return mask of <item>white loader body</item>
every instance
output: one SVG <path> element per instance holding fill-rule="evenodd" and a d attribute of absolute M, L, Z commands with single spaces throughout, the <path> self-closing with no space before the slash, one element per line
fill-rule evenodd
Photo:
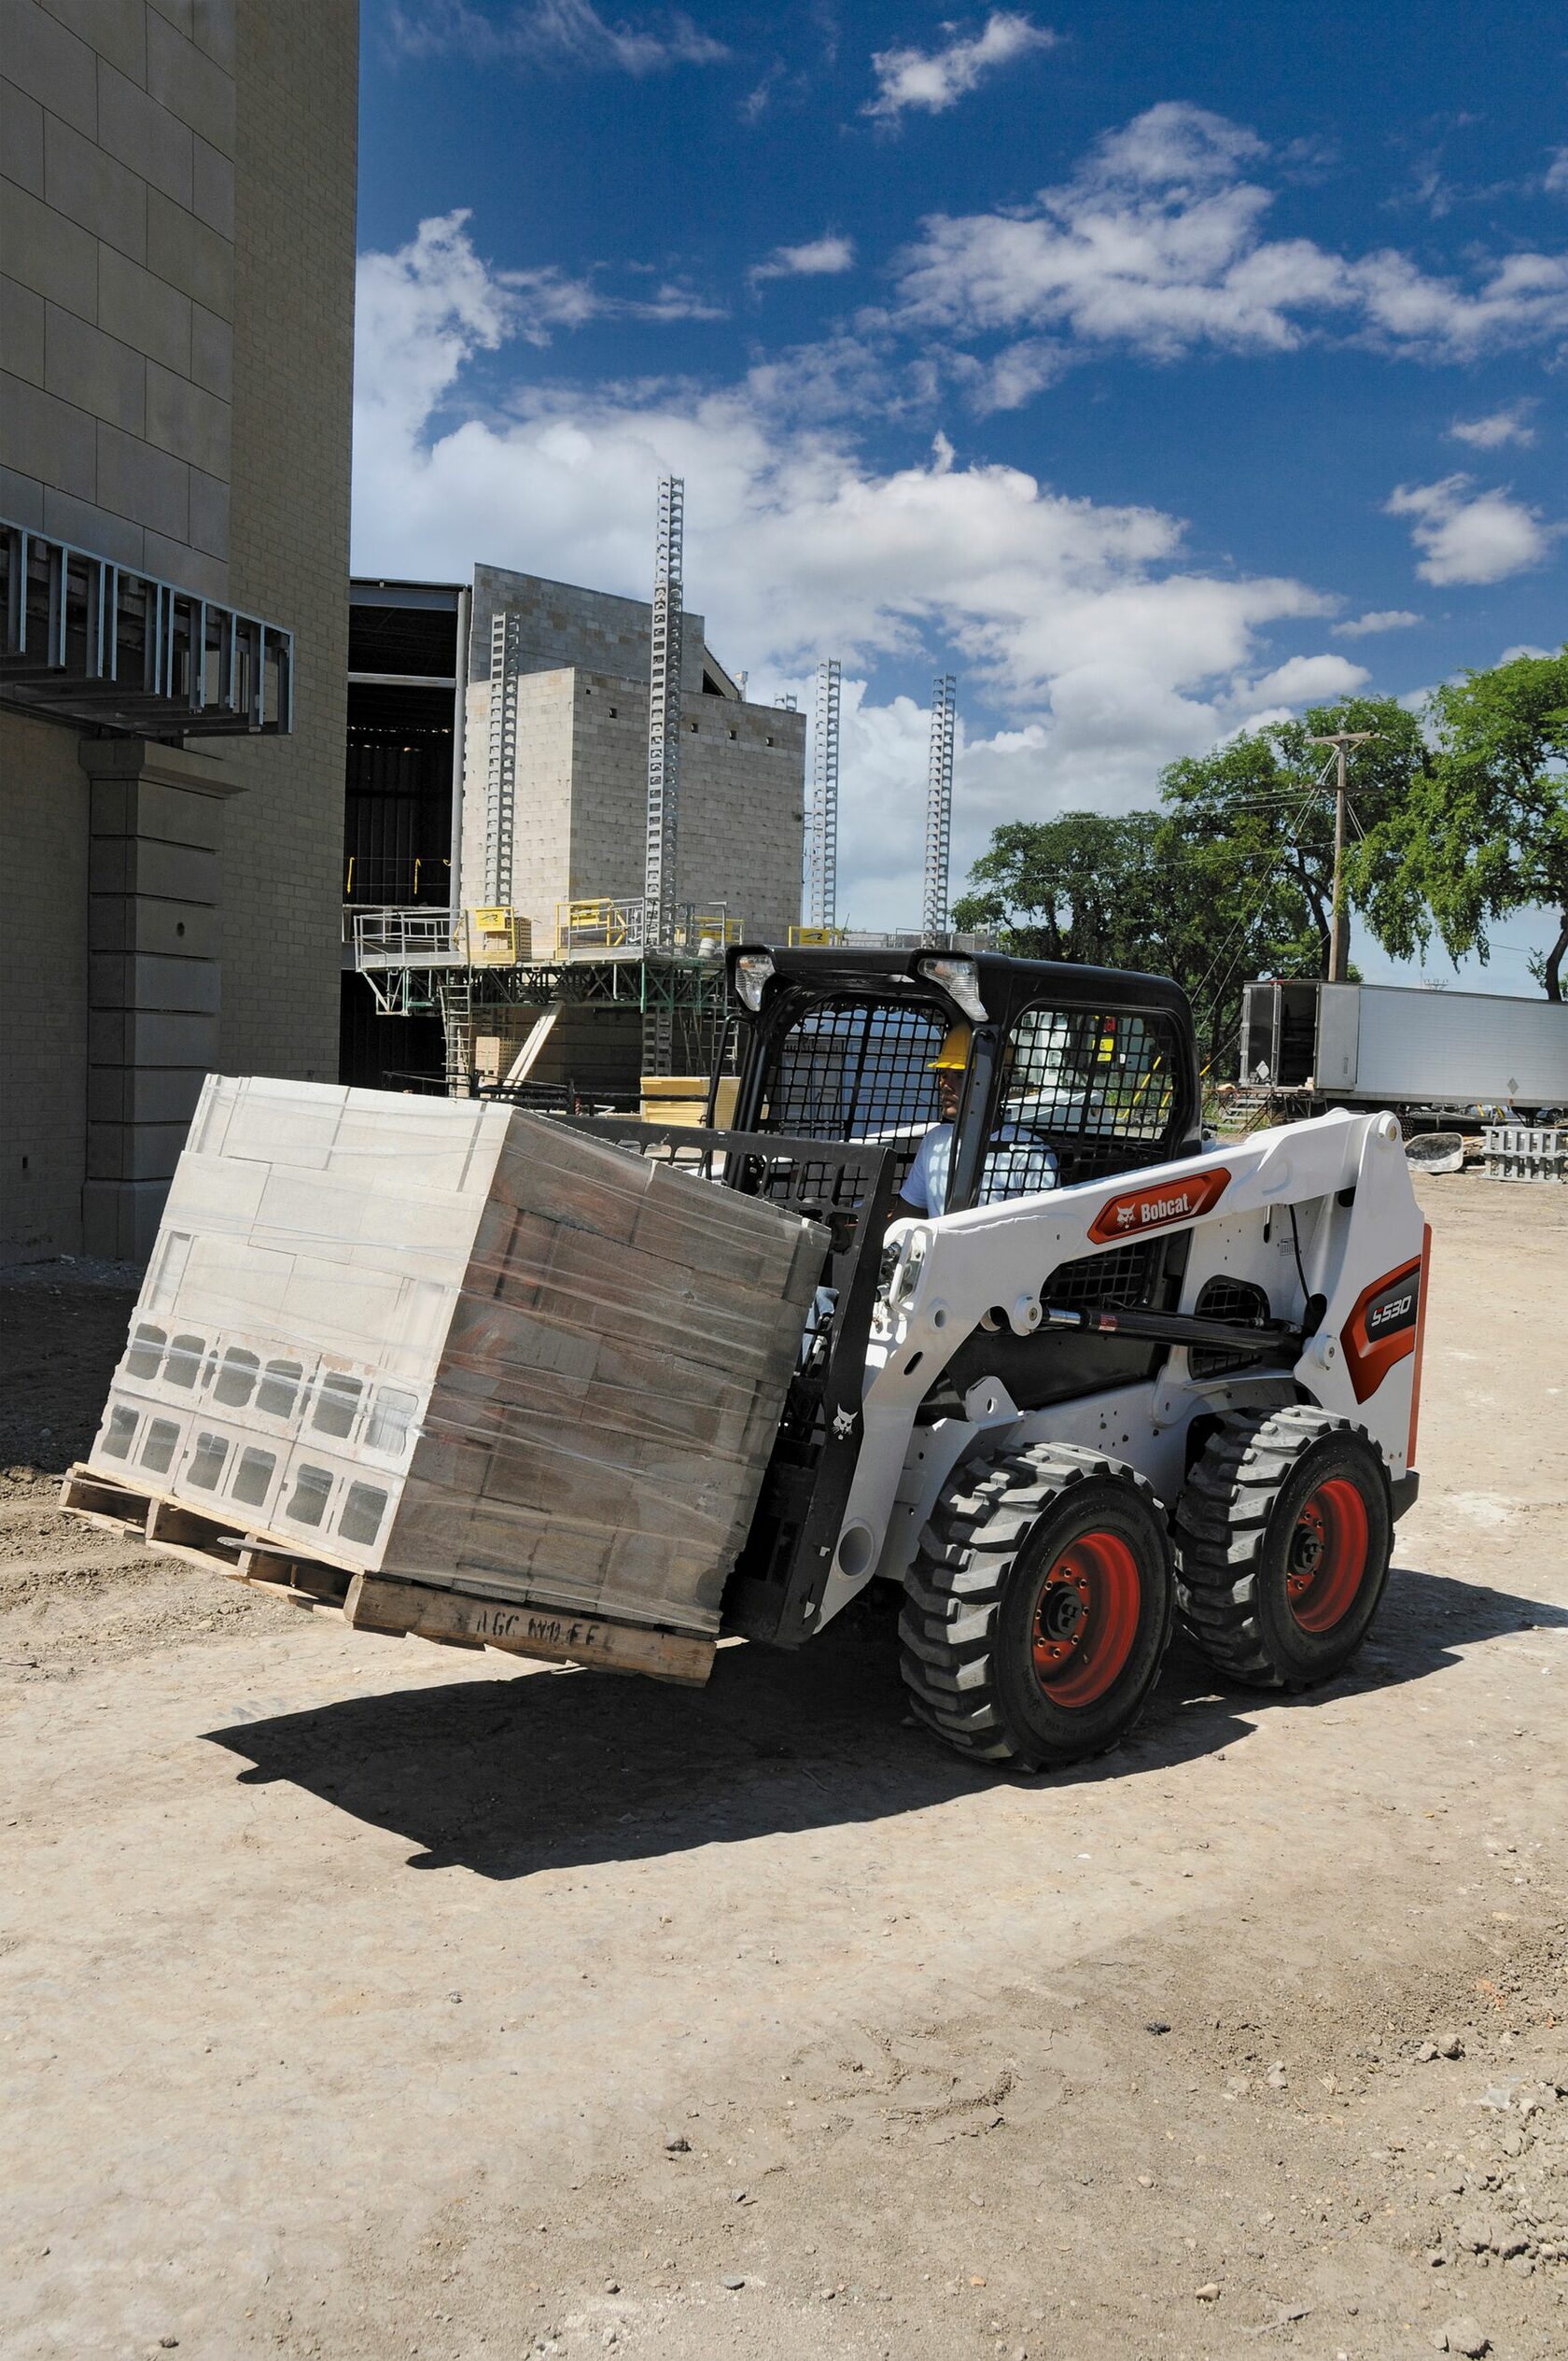
<path fill-rule="evenodd" d="M 1206 1410 L 1267 1400 L 1306 1399 L 1352 1418 L 1373 1437 L 1396 1484 L 1413 1469 L 1425 1231 L 1393 1116 L 1339 1114 L 1277 1130 L 1137 1174 L 1133 1187 L 1095 1182 L 894 1228 L 899 1260 L 877 1311 L 867 1357 L 863 1440 L 840 1541 L 821 1605 L 823 1624 L 876 1575 L 902 1582 L 936 1496 L 953 1468 L 981 1438 L 999 1442 L 1066 1441 L 1099 1449 L 1144 1475 L 1166 1509 L 1173 1510 L 1186 1471 L 1188 1425 Z M 1184 1228 L 1194 1232 L 1181 1304 L 1188 1310 L 1214 1274 L 1247 1279 L 1298 1322 L 1312 1296 L 1326 1299 L 1317 1328 L 1290 1369 L 1195 1379 L 1187 1349 L 1176 1345 L 1154 1380 L 1020 1412 L 999 1378 L 980 1378 L 967 1390 L 963 1415 L 917 1429 L 915 1420 L 937 1364 L 995 1312 L 1020 1336 L 1040 1328 L 1042 1281 L 1064 1263 L 1103 1252 L 1110 1240 Z M 1387 1319 L 1376 1324 L 1379 1292 L 1392 1290 Z"/>

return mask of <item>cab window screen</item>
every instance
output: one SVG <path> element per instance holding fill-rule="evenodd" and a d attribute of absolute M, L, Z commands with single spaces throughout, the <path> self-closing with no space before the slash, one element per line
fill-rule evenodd
<path fill-rule="evenodd" d="M 845 998 L 820 1002 L 805 1010 L 778 1043 L 758 1129 L 830 1141 L 899 1144 L 896 1176 L 902 1181 L 923 1133 L 940 1118 L 935 1075 L 930 1070 L 948 1030 L 945 1019 L 927 1005 Z"/>
<path fill-rule="evenodd" d="M 998 1128 L 982 1173 L 982 1203 L 1056 1185 L 1068 1186 L 1136 1162 L 1155 1160 L 1168 1137 L 1177 1105 L 1175 1047 L 1170 1028 L 1159 1018 L 1039 1007 L 1024 1010 L 1010 1031 L 1002 1078 Z M 1055 1178 L 1038 1177 L 1054 1161 Z"/>

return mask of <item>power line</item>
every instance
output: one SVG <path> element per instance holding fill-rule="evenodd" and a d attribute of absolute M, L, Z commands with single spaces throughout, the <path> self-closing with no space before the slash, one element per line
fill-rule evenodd
<path fill-rule="evenodd" d="M 1295 826 L 1288 832 L 1286 842 L 1280 847 L 1266 870 L 1253 901 L 1213 958 L 1208 971 L 1193 992 L 1196 1001 L 1208 991 L 1219 967 L 1220 962 L 1245 933 L 1258 910 L 1286 851 L 1295 845 L 1296 833 L 1318 790 L 1315 785 L 1300 804 Z M 1216 996 L 1226 989 L 1242 951 L 1239 949 L 1226 966 L 1216 990 Z"/>

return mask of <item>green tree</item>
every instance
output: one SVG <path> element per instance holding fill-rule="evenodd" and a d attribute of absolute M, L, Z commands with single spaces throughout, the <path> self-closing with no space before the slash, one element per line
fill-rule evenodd
<path fill-rule="evenodd" d="M 1562 965 L 1568 948 L 1568 662 L 1567 644 L 1552 656 L 1523 656 L 1438 688 L 1429 702 L 1432 752 L 1412 774 L 1407 794 L 1378 813 L 1351 865 L 1356 897 L 1379 939 L 1393 956 L 1408 958 L 1425 949 L 1434 928 L 1450 957 L 1489 956 L 1491 924 L 1524 908 L 1545 908 L 1555 935 L 1531 963 L 1549 1000 L 1562 999 Z"/>
<path fill-rule="evenodd" d="M 1206 1060 L 1218 1062 L 1239 1026 L 1243 983 L 1261 973 L 1308 977 L 1326 973 L 1332 914 L 1333 801 L 1323 785 L 1324 753 L 1309 742 L 1337 729 L 1376 731 L 1354 764 L 1355 809 L 1374 825 L 1403 798 L 1423 754 L 1419 723 L 1393 700 L 1356 698 L 1237 737 L 1208 754 L 1172 764 L 1162 776 L 1162 808 L 1116 817 L 1078 811 L 1043 822 L 1015 822 L 999 828 L 971 875 L 971 892 L 954 907 L 955 924 L 994 926 L 1016 954 L 1148 970 L 1172 976 L 1189 992 Z M 1384 871 L 1369 864 L 1366 891 Z"/>
<path fill-rule="evenodd" d="M 953 906 L 953 923 L 959 928 L 995 927 L 1015 956 L 1117 967 L 1158 967 L 1169 929 L 1159 887 L 1158 815 L 1142 811 L 1121 817 L 1079 811 L 1043 822 L 1015 822 L 1000 826 L 970 874 L 971 892 Z"/>
<path fill-rule="evenodd" d="M 1220 952 L 1239 991 L 1246 975 L 1263 972 L 1302 977 L 1327 975 L 1332 931 L 1334 819 L 1331 756 L 1312 741 L 1342 731 L 1373 733 L 1351 755 L 1351 844 L 1403 805 L 1424 755 L 1419 721 L 1393 699 L 1357 696 L 1242 734 L 1204 756 L 1179 760 L 1162 774 L 1167 848 L 1190 871 L 1200 907 L 1222 926 Z M 1351 907 L 1363 903 L 1382 871 L 1377 863 L 1346 863 L 1345 893 Z M 1223 947 L 1227 933 L 1236 936 L 1234 960 Z"/>

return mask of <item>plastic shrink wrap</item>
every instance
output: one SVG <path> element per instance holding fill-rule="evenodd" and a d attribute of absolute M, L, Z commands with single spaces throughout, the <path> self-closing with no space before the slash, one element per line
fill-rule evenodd
<path fill-rule="evenodd" d="M 723 1583 L 748 1533 L 828 1237 L 798 1215 L 501 1103 L 437 1100 L 266 1079 L 213 1077 L 204 1086 L 88 1468 L 95 1478 L 175 1503 L 305 1560 L 427 1586 L 701 1634 L 717 1631 Z"/>

